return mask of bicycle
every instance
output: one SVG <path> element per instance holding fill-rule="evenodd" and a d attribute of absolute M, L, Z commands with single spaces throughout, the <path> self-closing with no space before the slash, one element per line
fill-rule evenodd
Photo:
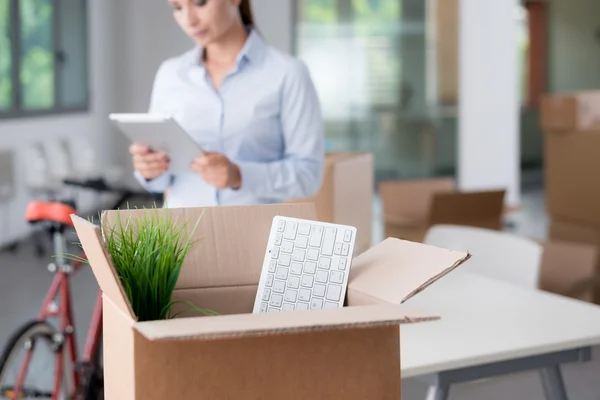
<path fill-rule="evenodd" d="M 101 292 L 98 293 L 82 356 L 78 359 L 70 289 L 70 277 L 82 267 L 83 262 L 71 262 L 65 258 L 66 246 L 65 232 L 72 227 L 71 214 L 77 213 L 74 202 L 64 201 L 38 202 L 34 201 L 27 206 L 26 219 L 33 224 L 43 224 L 47 233 L 51 236 L 56 260 L 48 266 L 49 271 L 55 275 L 43 302 L 37 318 L 25 324 L 11 336 L 0 358 L 0 399 L 11 399 L 94 400 L 103 399 L 103 377 L 100 359 L 101 347 L 102 315 Z M 50 318 L 56 318 L 58 323 L 54 325 L 50 323 Z M 34 362 L 41 362 L 41 370 L 36 369 L 39 365 Z M 42 368 L 47 364 L 49 369 Z"/>

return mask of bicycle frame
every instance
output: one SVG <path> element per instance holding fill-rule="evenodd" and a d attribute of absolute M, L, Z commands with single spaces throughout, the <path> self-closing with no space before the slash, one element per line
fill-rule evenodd
<path fill-rule="evenodd" d="M 78 359 L 75 337 L 75 328 L 70 290 L 70 275 L 78 271 L 82 266 L 82 262 L 76 262 L 72 264 L 67 263 L 63 256 L 65 247 L 64 233 L 57 229 L 52 231 L 57 262 L 49 266 L 50 271 L 56 273 L 42 306 L 41 310 L 37 317 L 37 321 L 44 321 L 50 318 L 59 318 L 60 337 L 56 338 L 60 345 L 55 354 L 55 362 L 56 368 L 54 380 L 53 400 L 58 400 L 63 374 L 72 382 L 69 398 L 74 398 L 81 383 L 75 367 L 79 361 L 84 365 L 99 361 L 95 359 L 100 340 L 102 325 L 102 305 L 101 292 L 99 291 L 89 327 L 82 358 Z M 19 393 L 24 382 L 32 355 L 32 349 L 28 349 L 27 353 L 19 371 L 15 388 L 15 393 Z M 62 371 L 66 362 L 70 366 L 70 370 Z M 66 347 L 68 347 L 68 354 L 65 353 Z"/>

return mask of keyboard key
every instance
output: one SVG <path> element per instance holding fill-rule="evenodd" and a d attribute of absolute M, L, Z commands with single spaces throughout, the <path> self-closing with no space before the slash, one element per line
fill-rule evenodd
<path fill-rule="evenodd" d="M 291 263 L 291 255 L 287 254 L 282 254 L 279 258 L 278 263 L 279 265 L 288 267 Z"/>
<path fill-rule="evenodd" d="M 309 274 L 313 274 L 316 272 L 317 264 L 314 262 L 306 262 L 304 266 L 304 272 Z"/>
<path fill-rule="evenodd" d="M 304 236 L 299 236 L 296 240 L 295 242 L 295 246 L 298 248 L 306 249 L 308 245 L 308 237 Z"/>
<path fill-rule="evenodd" d="M 307 251 L 298 249 L 296 250 L 295 250 L 292 257 L 293 261 L 303 262 L 305 260 L 306 252 Z"/>
<path fill-rule="evenodd" d="M 342 255 L 342 243 L 340 242 L 336 242 L 338 243 L 335 243 L 334 253 L 337 255 Z"/>
<path fill-rule="evenodd" d="M 323 300 L 318 298 L 313 298 L 310 303 L 310 308 L 311 310 L 315 310 L 322 309 L 323 305 Z"/>
<path fill-rule="evenodd" d="M 267 287 L 271 287 L 273 285 L 274 279 L 274 275 L 270 274 L 267 277 L 266 281 L 266 285 Z"/>
<path fill-rule="evenodd" d="M 278 225 L 278 229 L 277 227 L 278 232 L 283 232 L 285 228 L 286 222 L 285 224 L 285 220 L 279 220 Z"/>
<path fill-rule="evenodd" d="M 340 299 L 342 289 L 341 286 L 333 285 L 331 285 L 328 287 L 326 299 L 328 300 L 335 301 L 339 301 Z"/>
<path fill-rule="evenodd" d="M 347 263 L 347 259 L 345 258 L 340 258 L 339 260 L 338 269 L 341 270 L 346 270 Z"/>
<path fill-rule="evenodd" d="M 321 253 L 328 256 L 332 256 L 337 233 L 337 228 L 327 227 L 325 230 L 325 232 Z"/>
<path fill-rule="evenodd" d="M 336 271 L 332 271 L 330 274 L 330 281 L 334 283 L 341 284 L 343 283 L 344 275 L 342 272 Z"/>
<path fill-rule="evenodd" d="M 313 225 L 311 231 L 311 235 L 310 239 L 309 244 L 312 247 L 320 247 L 321 245 L 323 234 L 323 230 L 324 232 L 323 226 L 319 225 Z"/>
<path fill-rule="evenodd" d="M 296 262 L 292 262 L 290 269 L 291 274 L 296 275 L 301 275 L 302 273 L 303 265 L 300 263 Z"/>
<path fill-rule="evenodd" d="M 328 273 L 327 271 L 319 270 L 316 275 L 316 281 L 320 283 L 327 283 L 328 279 Z"/>
<path fill-rule="evenodd" d="M 280 249 L 279 247 L 273 247 L 273 249 L 271 251 L 271 258 L 273 259 L 277 259 L 279 257 Z"/>
<path fill-rule="evenodd" d="M 281 268 L 278 268 L 276 273 L 275 276 L 277 279 L 286 280 L 288 276 L 288 270 L 289 269 L 280 267 Z"/>
<path fill-rule="evenodd" d="M 303 277 L 302 275 L 301 286 L 308 288 L 312 288 L 312 287 L 314 283 L 314 277 L 309 275 L 304 275 Z"/>
<path fill-rule="evenodd" d="M 311 225 L 308 223 L 301 223 L 298 228 L 298 234 L 300 235 L 304 235 L 306 236 L 310 234 Z"/>
<path fill-rule="evenodd" d="M 275 244 L 276 246 L 280 246 L 282 244 L 283 236 L 283 235 L 279 233 L 276 236 L 274 245 Z"/>
<path fill-rule="evenodd" d="M 277 294 L 273 294 L 269 303 L 271 307 L 279 307 L 282 305 L 283 301 L 283 296 Z"/>
<path fill-rule="evenodd" d="M 294 221 L 289 221 L 286 225 L 284 236 L 284 238 L 289 240 L 293 240 L 296 238 L 296 234 L 298 226 L 298 223 Z"/>
<path fill-rule="evenodd" d="M 301 311 L 309 310 L 309 304 L 300 302 L 296 304 L 296 310 L 303 310 Z"/>
<path fill-rule="evenodd" d="M 282 311 L 286 312 L 289 311 L 294 311 L 295 308 L 293 304 L 288 303 L 284 303 L 283 308 L 282 306 Z"/>
<path fill-rule="evenodd" d="M 281 252 L 290 254 L 293 252 L 294 246 L 293 242 L 289 241 L 284 241 L 281 247 Z"/>
<path fill-rule="evenodd" d="M 300 289 L 298 298 L 299 300 L 309 302 L 310 300 L 311 295 L 311 291 L 306 289 Z"/>
<path fill-rule="evenodd" d="M 293 276 L 289 278 L 287 282 L 287 286 L 296 289 L 298 289 L 300 285 L 300 278 L 295 276 Z"/>
<path fill-rule="evenodd" d="M 264 301 L 268 301 L 270 297 L 271 293 L 271 289 L 266 288 L 263 293 L 262 300 Z"/>
<path fill-rule="evenodd" d="M 307 251 L 307 256 L 306 254 L 307 259 L 313 261 L 317 261 L 319 257 L 319 251 L 316 249 L 312 249 L 312 248 Z"/>
<path fill-rule="evenodd" d="M 268 312 L 280 312 L 280 310 L 275 308 L 269 308 Z"/>
<path fill-rule="evenodd" d="M 285 293 L 285 295 L 284 300 L 290 302 L 295 303 L 298 295 L 298 292 L 294 290 L 288 289 Z"/>
<path fill-rule="evenodd" d="M 315 284 L 315 286 L 313 292 L 314 295 L 320 297 L 324 297 L 325 295 L 326 290 L 326 286 L 319 284 Z"/>
<path fill-rule="evenodd" d="M 348 256 L 350 247 L 348 243 L 343 243 L 342 248 L 342 255 L 347 256 Z"/>
<path fill-rule="evenodd" d="M 330 268 L 331 263 L 331 259 L 326 257 L 321 257 L 319 261 L 319 268 L 329 270 Z"/>
<path fill-rule="evenodd" d="M 285 290 L 285 282 L 276 280 L 273 285 L 272 291 L 275 293 L 283 294 Z"/>
<path fill-rule="evenodd" d="M 352 231 L 348 229 L 346 229 L 344 233 L 344 241 L 346 242 L 350 242 L 352 238 Z"/>
<path fill-rule="evenodd" d="M 275 260 L 272 260 L 270 263 L 268 271 L 271 273 L 274 273 L 276 271 L 277 263 Z"/>
<path fill-rule="evenodd" d="M 330 309 L 339 308 L 339 305 L 336 303 L 329 302 L 325 302 L 324 310 L 325 309 Z"/>
<path fill-rule="evenodd" d="M 260 311 L 261 312 L 267 312 L 268 308 L 268 304 L 264 302 L 261 304 Z"/>

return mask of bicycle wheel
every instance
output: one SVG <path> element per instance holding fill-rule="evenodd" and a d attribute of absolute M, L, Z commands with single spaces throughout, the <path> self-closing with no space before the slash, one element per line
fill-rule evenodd
<path fill-rule="evenodd" d="M 51 325 L 45 322 L 33 321 L 26 324 L 14 334 L 8 342 L 0 360 L 0 400 L 33 399 L 52 399 L 57 398 L 63 400 L 68 400 L 69 388 L 65 388 L 64 369 L 60 380 L 58 396 L 53 396 L 55 382 L 56 378 L 57 356 L 60 346 L 57 342 L 57 330 Z M 22 384 L 18 393 L 15 392 L 20 373 L 24 367 L 24 376 Z"/>

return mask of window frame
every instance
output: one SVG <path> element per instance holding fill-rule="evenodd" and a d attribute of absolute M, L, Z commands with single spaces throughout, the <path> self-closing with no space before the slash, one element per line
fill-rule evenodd
<path fill-rule="evenodd" d="M 60 115 L 90 112 L 90 81 L 89 54 L 87 50 L 89 46 L 89 5 L 88 0 L 77 0 L 82 2 L 83 6 L 84 29 L 82 33 L 86 51 L 81 55 L 86 77 L 86 91 L 84 103 L 76 106 L 65 107 L 60 105 L 60 100 L 62 93 L 60 67 L 61 69 L 60 55 L 65 53 L 61 41 L 61 24 L 60 11 L 63 0 L 51 0 L 52 6 L 52 23 L 54 66 L 53 76 L 54 82 L 54 102 L 51 108 L 35 110 L 24 109 L 21 105 L 22 93 L 20 81 L 21 58 L 20 27 L 20 9 L 19 0 L 9 0 L 9 13 L 10 23 L 9 34 L 11 57 L 11 107 L 6 110 L 0 110 L 0 120 Z"/>

